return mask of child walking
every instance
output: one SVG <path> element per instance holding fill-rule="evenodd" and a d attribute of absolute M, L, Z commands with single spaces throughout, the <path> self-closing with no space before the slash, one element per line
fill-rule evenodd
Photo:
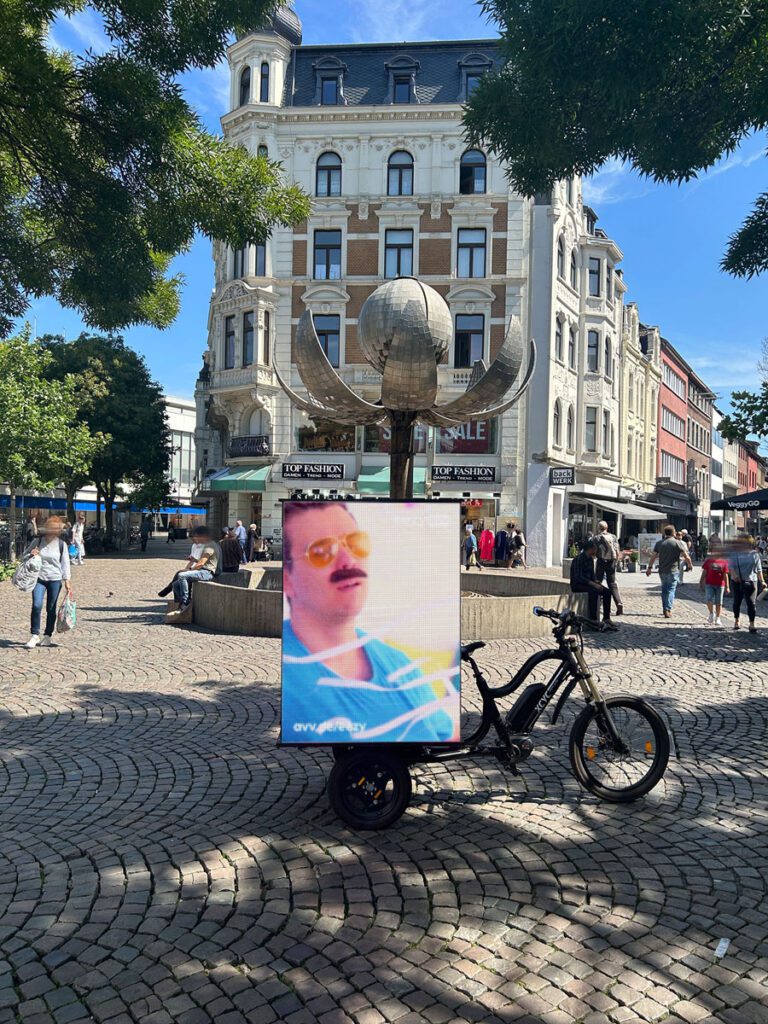
<path fill-rule="evenodd" d="M 724 593 L 730 594 L 730 586 L 727 560 L 713 555 L 706 558 L 702 566 L 702 572 L 699 583 L 700 588 L 706 590 L 706 601 L 708 612 L 708 624 L 722 625 L 721 614 Z"/>

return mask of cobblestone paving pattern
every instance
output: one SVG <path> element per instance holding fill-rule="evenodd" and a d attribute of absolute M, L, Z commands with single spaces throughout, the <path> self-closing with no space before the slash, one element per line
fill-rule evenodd
<path fill-rule="evenodd" d="M 661 618 L 657 588 L 633 589 L 619 635 L 591 640 L 589 655 L 607 692 L 650 694 L 667 717 L 678 750 L 663 784 L 642 802 L 627 806 L 604 805 L 580 789 L 566 767 L 569 720 L 538 731 L 536 752 L 516 779 L 489 763 L 466 761 L 415 770 L 415 801 L 400 822 L 384 834 L 351 833 L 330 813 L 324 788 L 331 761 L 324 750 L 277 749 L 278 641 L 221 636 L 161 625 L 162 602 L 153 595 L 174 567 L 160 541 L 146 554 L 90 561 L 76 572 L 79 628 L 51 649 L 25 650 L 29 598 L 0 585 L 0 1021 L 192 1024 L 381 1022 L 524 1021 L 551 1024 L 642 1022 L 752 1024 L 768 1021 L 768 875 L 767 622 L 758 636 L 705 627 L 705 613 L 690 584 L 671 624 Z M 480 660 L 495 680 L 501 680 L 541 641 L 491 642 Z M 731 940 L 724 956 L 715 955 L 720 939 Z"/>

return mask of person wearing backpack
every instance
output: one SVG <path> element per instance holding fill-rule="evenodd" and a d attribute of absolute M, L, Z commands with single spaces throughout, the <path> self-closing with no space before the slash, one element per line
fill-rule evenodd
<path fill-rule="evenodd" d="M 194 541 L 203 545 L 200 557 L 190 570 L 181 572 L 173 583 L 173 590 L 176 606 L 174 610 L 168 614 L 168 619 L 172 621 L 172 616 L 183 616 L 191 601 L 191 584 L 196 581 L 210 581 L 221 573 L 221 549 L 218 543 L 212 541 L 208 528 L 204 526 L 194 528 L 193 534 Z"/>
<path fill-rule="evenodd" d="M 616 580 L 616 566 L 620 551 L 617 538 L 608 531 L 608 522 L 602 521 L 598 524 L 598 533 L 595 539 L 597 555 L 595 578 L 601 585 L 605 579 L 616 607 L 616 615 L 622 615 L 624 610 L 622 600 Z"/>
<path fill-rule="evenodd" d="M 56 627 L 56 608 L 62 587 L 71 595 L 71 575 L 70 560 L 67 546 L 62 537 L 63 521 L 59 516 L 51 516 L 45 521 L 40 535 L 36 537 L 28 544 L 23 557 L 39 556 L 42 563 L 32 594 L 32 602 L 30 638 L 25 646 L 30 649 L 40 646 L 51 646 L 53 633 Z M 44 636 L 40 636 L 42 612 L 44 600 L 46 604 L 46 623 Z"/>
<path fill-rule="evenodd" d="M 706 588 L 706 601 L 708 612 L 708 624 L 722 625 L 721 614 L 724 593 L 730 594 L 728 566 L 727 560 L 714 555 L 706 558 L 703 564 L 699 585 L 702 590 Z"/>

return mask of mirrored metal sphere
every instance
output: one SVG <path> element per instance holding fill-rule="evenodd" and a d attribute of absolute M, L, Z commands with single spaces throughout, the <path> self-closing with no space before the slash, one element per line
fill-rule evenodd
<path fill-rule="evenodd" d="M 412 339 L 412 343 L 423 348 L 419 355 L 423 359 L 429 353 L 437 364 L 448 355 L 453 334 L 450 310 L 444 299 L 437 291 L 414 278 L 394 279 L 379 287 L 365 302 L 360 313 L 358 327 L 358 341 L 365 357 L 374 368 L 383 374 L 395 333 Z"/>

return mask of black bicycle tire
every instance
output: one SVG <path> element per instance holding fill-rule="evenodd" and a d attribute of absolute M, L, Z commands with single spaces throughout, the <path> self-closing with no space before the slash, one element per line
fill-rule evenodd
<path fill-rule="evenodd" d="M 350 827 L 359 831 L 378 831 L 389 827 L 400 818 L 409 805 L 412 794 L 412 782 L 407 763 L 397 753 L 381 749 L 367 749 L 358 747 L 341 755 L 336 759 L 328 779 L 327 790 L 330 804 L 335 813 Z M 347 775 L 357 763 L 361 766 L 357 770 L 370 772 L 372 763 L 385 766 L 390 773 L 396 787 L 395 796 L 387 812 L 375 817 L 358 814 L 350 805 L 346 791 Z"/>
<path fill-rule="evenodd" d="M 583 787 L 604 801 L 618 803 L 628 803 L 646 795 L 660 782 L 666 771 L 670 754 L 670 741 L 669 734 L 662 718 L 651 704 L 639 697 L 619 696 L 608 697 L 605 702 L 609 708 L 621 706 L 633 708 L 649 722 L 654 734 L 656 754 L 650 770 L 639 782 L 622 789 L 607 788 L 592 776 L 583 757 L 582 744 L 588 726 L 599 709 L 592 703 L 581 712 L 574 723 L 569 738 L 569 757 L 574 776 Z"/>

